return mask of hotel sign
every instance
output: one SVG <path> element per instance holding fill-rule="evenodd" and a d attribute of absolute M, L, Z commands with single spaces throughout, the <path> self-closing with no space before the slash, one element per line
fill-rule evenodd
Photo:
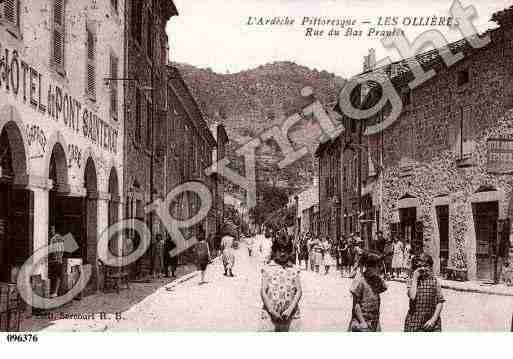
<path fill-rule="evenodd" d="M 89 109 L 82 103 L 68 93 L 61 87 L 51 83 L 42 73 L 38 71 L 22 58 L 17 51 L 4 48 L 0 45 L 0 88 L 11 94 L 21 103 L 31 107 L 35 111 L 47 116 L 50 120 L 60 123 L 86 138 L 97 147 L 115 154 L 117 153 L 118 131 L 97 115 L 95 111 Z"/>
<path fill-rule="evenodd" d="M 513 139 L 496 138 L 494 139 L 489 139 L 487 142 L 487 171 L 491 173 L 502 174 L 509 173 L 513 173 Z"/>

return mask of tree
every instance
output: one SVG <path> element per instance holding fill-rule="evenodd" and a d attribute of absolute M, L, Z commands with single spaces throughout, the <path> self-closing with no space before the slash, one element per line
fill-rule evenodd
<path fill-rule="evenodd" d="M 274 213 L 284 207 L 285 207 L 288 201 L 288 194 L 286 189 L 274 187 L 264 183 L 259 183 L 257 186 L 257 192 L 258 200 L 256 206 L 250 209 L 249 214 L 255 224 L 259 225 L 264 223 L 268 218 L 269 215 Z"/>

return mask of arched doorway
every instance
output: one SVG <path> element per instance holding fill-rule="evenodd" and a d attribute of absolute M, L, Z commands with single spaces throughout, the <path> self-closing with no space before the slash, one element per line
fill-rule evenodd
<path fill-rule="evenodd" d="M 9 121 L 1 128 L 0 137 L 0 282 L 11 281 L 11 270 L 15 267 L 20 267 L 31 254 L 31 237 L 30 226 L 33 216 L 33 201 L 32 192 L 25 189 L 18 189 L 13 186 L 17 179 L 26 175 L 26 155 L 20 130 L 15 122 Z"/>
<path fill-rule="evenodd" d="M 116 169 L 113 167 L 110 172 L 108 186 L 108 190 L 110 197 L 108 205 L 108 224 L 109 228 L 113 225 L 118 222 L 119 218 L 119 205 L 120 201 L 119 192 L 119 185 L 117 173 Z M 110 237 L 109 246 L 110 253 L 117 254 L 119 255 L 121 251 L 119 239 L 117 233 L 114 238 Z"/>
<path fill-rule="evenodd" d="M 65 151 L 60 143 L 56 143 L 53 148 L 51 153 L 49 167 L 49 178 L 52 182 L 52 187 L 49 193 L 49 233 L 53 231 L 59 234 L 64 235 L 71 233 L 76 239 L 80 238 L 80 221 L 77 229 L 76 215 L 80 215 L 80 206 L 76 208 L 76 202 L 66 199 L 69 193 L 68 184 L 68 169 Z M 49 243 L 51 238 L 48 236 Z"/>
<path fill-rule="evenodd" d="M 97 227 L 98 205 L 98 192 L 96 168 L 93 160 L 90 156 L 86 162 L 86 166 L 84 172 L 84 186 L 86 190 L 86 196 L 83 203 L 84 208 L 83 225 L 83 230 L 85 241 L 81 246 L 83 249 L 81 256 L 85 263 L 89 263 L 95 267 L 97 263 L 97 236 L 98 232 Z"/>

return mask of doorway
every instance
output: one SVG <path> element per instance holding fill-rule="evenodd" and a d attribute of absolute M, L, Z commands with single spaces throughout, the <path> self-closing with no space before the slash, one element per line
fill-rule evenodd
<path fill-rule="evenodd" d="M 13 184 L 16 177 L 26 173 L 25 158 L 25 153 L 22 143 L 23 143 L 19 129 L 14 122 L 8 122 L 3 128 L 0 134 L 0 282 L 10 282 L 13 267 L 21 267 L 31 254 L 32 242 L 31 226 L 33 219 L 33 194 L 30 190 L 14 188 Z"/>
<path fill-rule="evenodd" d="M 421 235 L 417 235 L 420 228 L 416 228 L 417 211 L 416 207 L 410 207 L 406 208 L 399 208 L 400 222 L 400 226 L 401 236 L 404 241 L 410 243 L 413 254 L 418 255 L 423 252 L 423 239 Z"/>
<path fill-rule="evenodd" d="M 443 205 L 441 206 L 437 206 L 436 209 L 437 218 L 439 234 L 439 251 L 440 269 L 440 273 L 443 277 L 447 270 L 448 261 L 449 257 L 449 205 Z"/>
<path fill-rule="evenodd" d="M 496 254 L 497 223 L 499 212 L 498 201 L 490 202 L 476 203 L 472 205 L 476 236 L 476 250 L 477 278 L 480 280 L 484 280 L 489 281 L 493 280 L 493 275 L 494 271 L 493 267 Z"/>

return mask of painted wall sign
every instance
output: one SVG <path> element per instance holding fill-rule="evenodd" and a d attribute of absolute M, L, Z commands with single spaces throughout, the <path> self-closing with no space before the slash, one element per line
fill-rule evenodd
<path fill-rule="evenodd" d="M 77 133 L 82 135 L 98 147 L 115 154 L 117 153 L 118 131 L 85 106 L 78 100 L 67 93 L 60 87 L 51 83 L 45 86 L 45 77 L 33 67 L 21 59 L 17 50 L 4 49 L 0 43 L 0 88 L 4 88 L 7 93 L 11 93 L 16 99 L 30 106 L 36 111 L 47 115 L 50 119 L 60 122 Z"/>
<path fill-rule="evenodd" d="M 71 166 L 75 163 L 78 168 L 81 168 L 82 151 L 80 149 L 77 145 L 73 144 L 69 144 L 68 146 L 69 166 Z"/>
<path fill-rule="evenodd" d="M 27 124 L 26 129 L 28 145 L 31 146 L 35 145 L 35 144 L 39 145 L 43 153 L 46 152 L 47 140 L 46 136 L 43 130 L 37 125 L 33 125 Z"/>
<path fill-rule="evenodd" d="M 513 139 L 496 138 L 494 139 L 489 139 L 487 142 L 487 168 L 488 172 L 501 174 L 508 173 L 513 173 Z"/>

